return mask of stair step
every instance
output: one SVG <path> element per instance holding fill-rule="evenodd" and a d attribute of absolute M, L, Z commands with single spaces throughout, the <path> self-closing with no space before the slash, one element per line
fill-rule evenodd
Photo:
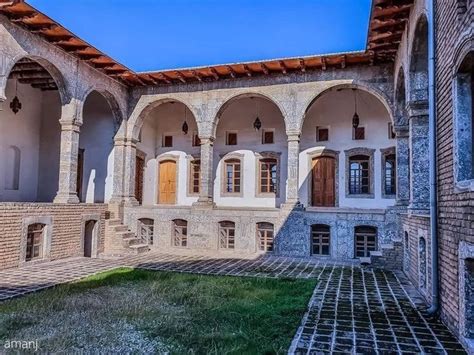
<path fill-rule="evenodd" d="M 382 257 L 383 255 L 382 251 L 371 251 L 370 253 L 370 257 Z"/>
<path fill-rule="evenodd" d="M 131 238 L 136 238 L 135 233 L 128 231 L 124 231 L 122 232 L 117 232 L 116 235 L 117 237 L 122 239 Z"/>
<path fill-rule="evenodd" d="M 381 245 L 381 249 L 394 249 L 394 247 L 393 243 L 386 243 L 388 244 L 383 244 Z"/>
<path fill-rule="evenodd" d="M 132 252 L 136 254 L 140 254 L 149 251 L 149 246 L 145 244 L 138 244 L 136 245 L 132 245 L 129 247 Z"/>
<path fill-rule="evenodd" d="M 117 232 L 128 232 L 129 230 L 128 231 L 128 226 L 124 225 L 116 225 L 118 226 L 114 226 L 114 231 Z"/>
<path fill-rule="evenodd" d="M 371 258 L 369 257 L 360 257 L 359 259 L 361 264 L 371 264 Z"/>
<path fill-rule="evenodd" d="M 121 223 L 123 222 L 119 219 L 109 219 L 111 220 L 107 220 L 108 225 L 111 226 L 115 226 L 123 224 Z"/>
<path fill-rule="evenodd" d="M 129 238 L 123 238 L 122 241 L 122 245 L 126 247 L 130 247 L 134 245 L 136 245 L 143 244 L 141 239 L 135 237 L 131 237 Z"/>

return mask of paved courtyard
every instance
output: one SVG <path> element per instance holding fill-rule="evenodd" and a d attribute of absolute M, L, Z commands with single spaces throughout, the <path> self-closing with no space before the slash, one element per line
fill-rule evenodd
<path fill-rule="evenodd" d="M 422 300 L 413 287 L 404 277 L 387 271 L 364 268 L 355 263 L 335 263 L 330 261 L 310 259 L 299 259 L 265 256 L 256 259 L 216 258 L 200 256 L 180 256 L 154 253 L 118 259 L 96 259 L 76 258 L 29 266 L 0 272 L 0 301 L 34 292 L 60 284 L 74 281 L 96 273 L 123 266 L 152 270 L 186 272 L 216 275 L 263 277 L 314 278 L 319 280 L 309 304 L 309 309 L 303 318 L 289 351 L 296 354 L 323 353 L 372 353 L 377 354 L 404 353 L 465 353 L 462 347 L 443 324 L 426 316 Z"/>

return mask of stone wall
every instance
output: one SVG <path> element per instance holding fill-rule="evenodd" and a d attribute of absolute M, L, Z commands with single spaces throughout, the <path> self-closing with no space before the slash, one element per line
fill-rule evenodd
<path fill-rule="evenodd" d="M 28 225 L 32 223 L 43 223 L 47 224 L 51 242 L 50 246 L 49 255 L 45 260 L 52 260 L 83 255 L 83 228 L 86 221 L 93 219 L 98 220 L 99 224 L 97 245 L 96 246 L 98 252 L 103 252 L 104 223 L 107 209 L 107 205 L 101 204 L 78 204 L 74 205 L 27 203 L 1 203 L 0 208 L 0 269 L 14 268 L 24 264 L 21 258 L 25 238 Z"/>
<path fill-rule="evenodd" d="M 453 78 L 457 66 L 468 50 L 473 50 L 474 16 L 474 5 L 473 1 L 436 0 L 437 44 L 437 64 L 436 69 L 437 91 L 438 175 L 439 233 L 440 290 L 441 302 L 441 314 L 444 321 L 454 330 L 462 335 L 465 329 L 460 329 L 460 324 L 466 316 L 460 312 L 460 305 L 463 297 L 460 293 L 461 286 L 458 280 L 463 271 L 459 269 L 460 261 L 458 253 L 460 242 L 470 245 L 474 245 L 474 191 L 458 192 L 455 187 L 454 173 L 453 136 L 454 103 Z"/>

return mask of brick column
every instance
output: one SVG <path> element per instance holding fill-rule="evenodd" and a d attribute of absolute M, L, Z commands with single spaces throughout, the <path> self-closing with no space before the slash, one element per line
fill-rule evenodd
<path fill-rule="evenodd" d="M 409 103 L 409 118 L 410 164 L 410 177 L 411 185 L 409 212 L 416 214 L 429 214 L 430 205 L 429 202 L 430 194 L 429 171 L 430 166 L 429 143 L 429 130 L 428 105 L 426 101 Z"/>
<path fill-rule="evenodd" d="M 286 202 L 284 207 L 295 208 L 300 208 L 302 207 L 299 200 L 299 164 L 300 142 L 300 132 L 287 132 L 288 140 L 288 158 L 287 162 L 288 168 L 287 187 L 287 191 Z"/>
<path fill-rule="evenodd" d="M 79 199 L 77 195 L 77 179 L 78 159 L 79 139 L 80 125 L 75 122 L 67 120 L 60 120 L 61 128 L 60 159 L 59 182 L 58 191 L 53 203 L 80 203 Z"/>
<path fill-rule="evenodd" d="M 397 172 L 396 170 L 397 182 L 397 206 L 408 206 L 410 199 L 410 160 L 409 137 L 409 126 L 395 126 L 396 140 L 396 164 Z"/>
<path fill-rule="evenodd" d="M 214 206 L 213 195 L 214 190 L 213 167 L 214 142 L 215 138 L 213 137 L 200 137 L 201 143 L 200 152 L 201 156 L 200 163 L 201 172 L 200 189 L 200 193 L 198 201 L 195 205 L 198 206 L 207 206 L 211 207 Z"/>

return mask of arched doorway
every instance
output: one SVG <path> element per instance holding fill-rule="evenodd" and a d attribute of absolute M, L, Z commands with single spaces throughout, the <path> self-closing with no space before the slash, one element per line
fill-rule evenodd
<path fill-rule="evenodd" d="M 8 77 L 6 88 L 6 95 L 7 99 L 0 114 L 0 172 L 0 201 L 7 202 L 52 202 L 58 190 L 60 143 L 61 128 L 59 122 L 61 115 L 62 98 L 59 89 L 59 84 L 43 65 L 33 59 L 23 58 L 14 65 Z M 51 68 L 45 62 L 40 62 Z"/>
<path fill-rule="evenodd" d="M 95 220 L 90 220 L 85 222 L 84 230 L 83 243 L 83 256 L 86 257 L 90 258 L 94 256 L 94 243 L 96 242 L 97 238 L 97 231 L 96 227 L 97 225 L 97 221 Z"/>
<path fill-rule="evenodd" d="M 177 180 L 177 165 L 176 161 L 172 160 L 164 160 L 159 163 L 158 195 L 158 204 L 176 204 Z"/>

